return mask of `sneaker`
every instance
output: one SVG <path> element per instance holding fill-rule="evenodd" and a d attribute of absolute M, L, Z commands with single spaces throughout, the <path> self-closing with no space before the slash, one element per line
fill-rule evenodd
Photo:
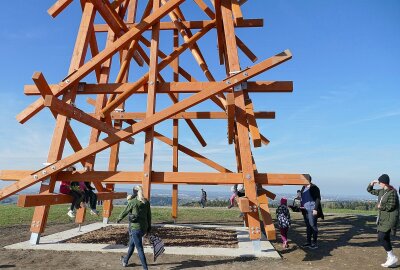
<path fill-rule="evenodd" d="M 303 249 L 305 247 L 310 247 L 311 245 L 311 243 L 306 243 L 302 245 Z"/>
<path fill-rule="evenodd" d="M 396 267 L 398 260 L 399 259 L 395 256 L 391 257 L 388 257 L 386 262 L 383 264 L 381 264 L 382 267 L 389 268 Z"/>
<path fill-rule="evenodd" d="M 121 263 L 122 261 L 122 266 L 125 267 L 127 267 L 127 263 L 125 262 L 125 258 L 126 257 L 122 256 L 120 258 Z"/>
<path fill-rule="evenodd" d="M 228 208 L 226 209 L 229 209 L 233 207 L 230 205 L 226 207 Z"/>
<path fill-rule="evenodd" d="M 312 244 L 308 247 L 311 249 L 317 249 L 318 247 L 319 246 L 315 243 Z"/>
<path fill-rule="evenodd" d="M 99 212 L 95 209 L 91 209 L 90 212 L 91 215 L 95 215 L 98 216 L 99 214 Z"/>
<path fill-rule="evenodd" d="M 69 217 L 74 218 L 75 216 L 74 212 L 71 210 L 69 210 L 67 214 Z"/>

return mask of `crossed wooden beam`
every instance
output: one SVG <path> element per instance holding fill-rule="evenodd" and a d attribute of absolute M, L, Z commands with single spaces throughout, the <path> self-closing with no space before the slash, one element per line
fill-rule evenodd
<path fill-rule="evenodd" d="M 275 232 L 268 206 L 268 198 L 275 198 L 274 194 L 262 188 L 262 185 L 298 185 L 306 183 L 306 174 L 284 174 L 258 173 L 251 149 L 249 137 L 254 147 L 260 147 L 269 143 L 268 139 L 260 133 L 256 119 L 275 119 L 275 112 L 255 111 L 250 93 L 293 92 L 292 81 L 250 81 L 254 77 L 292 58 L 289 49 L 245 69 L 240 67 L 238 48 L 253 62 L 257 62 L 257 57 L 234 32 L 237 27 L 263 27 L 263 19 L 245 19 L 240 7 L 247 1 L 239 0 L 212 0 L 213 7 L 209 7 L 203 0 L 194 0 L 195 6 L 207 15 L 210 20 L 196 21 L 187 20 L 179 6 L 186 0 L 148 0 L 140 20 L 136 19 L 138 12 L 138 0 L 81 0 L 82 17 L 68 76 L 56 84 L 49 84 L 42 73 L 36 72 L 32 77 L 34 84 L 24 86 L 25 95 L 40 96 L 17 116 L 18 122 L 25 123 L 47 106 L 57 121 L 47 162 L 51 165 L 45 166 L 36 171 L 0 171 L 0 179 L 17 181 L 0 190 L 0 201 L 37 183 L 41 183 L 39 194 L 20 196 L 19 205 L 25 207 L 36 206 L 30 231 L 40 235 L 44 230 L 50 205 L 69 202 L 69 197 L 54 193 L 55 183 L 59 181 L 91 181 L 96 187 L 99 197 L 105 200 L 103 214 L 104 219 L 110 217 L 112 209 L 112 200 L 127 195 L 113 191 L 115 184 L 142 183 L 146 197 L 150 199 L 150 187 L 152 183 L 173 185 L 172 217 L 177 218 L 178 184 L 245 184 L 246 197 L 240 200 L 240 208 L 245 214 L 245 220 L 252 240 L 259 240 L 261 231 L 259 217 L 260 211 L 269 240 L 275 238 Z M 185 121 L 202 146 L 207 145 L 192 119 L 227 119 L 227 143 L 234 144 L 237 163 L 237 173 L 178 142 L 178 119 Z M 145 133 L 144 167 L 142 172 L 118 172 L 120 142 L 134 144 L 134 136 L 141 132 Z M 212 73 L 200 49 L 198 41 L 216 28 L 219 63 L 225 66 L 227 77 L 218 81 Z M 173 172 L 156 172 L 152 170 L 154 138 L 161 141 L 173 148 Z M 190 156 L 217 171 L 213 173 L 178 172 L 178 151 Z M 208 81 L 200 82 L 179 64 L 180 56 L 189 50 Z M 147 108 L 145 112 L 125 112 L 125 102 L 135 94 L 147 94 Z M 89 145 L 83 147 L 69 124 L 72 119 L 91 127 Z M 111 147 L 108 171 L 94 171 L 96 154 Z M 160 31 L 173 31 L 173 51 L 168 55 L 160 49 Z M 212 100 L 222 111 L 186 112 L 190 108 L 206 100 Z M 134 82 L 128 81 L 132 58 L 139 67 L 148 66 L 148 71 Z M 86 112 L 74 106 L 76 97 L 96 94 L 96 99 L 88 98 L 87 102 L 93 106 L 94 112 Z M 154 129 L 155 125 L 168 119 L 173 119 L 173 136 L 169 138 Z M 58 0 L 47 12 L 54 18 L 67 8 L 74 0 Z M 157 94 L 166 94 L 173 103 L 162 111 L 156 111 L 156 98 Z M 109 82 L 112 64 L 115 55 L 119 55 L 119 69 L 114 83 Z M 107 32 L 106 48 L 100 52 L 96 35 L 100 32 Z M 71 174 L 64 169 L 80 161 L 86 170 Z M 160 72 L 168 66 L 173 70 L 173 81 L 167 82 Z M 67 139 L 75 152 L 67 157 L 61 156 Z M 76 222 L 81 224 L 86 216 L 83 208 L 77 213 Z M 95 73 L 96 83 L 89 83 L 82 81 L 91 73 Z M 96 13 L 100 15 L 105 23 L 95 24 Z M 146 39 L 142 34 L 148 30 L 151 34 L 151 40 Z M 179 94 L 193 94 L 185 99 L 180 99 Z M 90 50 L 92 58 L 85 62 L 86 54 Z M 99 140 L 101 131 L 109 136 Z M 188 82 L 179 82 L 179 76 L 185 78 Z M 171 21 L 160 21 L 168 15 Z M 183 42 L 179 43 L 179 35 Z"/>

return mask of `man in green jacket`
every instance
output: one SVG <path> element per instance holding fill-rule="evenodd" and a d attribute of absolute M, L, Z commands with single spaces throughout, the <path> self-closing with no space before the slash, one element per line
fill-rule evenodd
<path fill-rule="evenodd" d="M 386 268 L 390 267 L 394 267 L 397 265 L 398 259 L 393 253 L 390 236 L 390 234 L 395 235 L 397 228 L 399 216 L 399 201 L 396 189 L 393 188 L 390 184 L 390 177 L 386 174 L 382 174 L 378 179 L 371 182 L 367 187 L 367 191 L 373 195 L 378 196 L 378 203 L 377 207 L 378 209 L 377 226 L 378 236 L 378 240 L 382 245 L 387 253 L 388 254 L 386 262 L 380 265 Z M 379 184 L 382 189 L 373 189 L 374 184 Z"/>
<path fill-rule="evenodd" d="M 144 253 L 142 241 L 142 237 L 146 234 L 150 232 L 151 228 L 151 213 L 150 204 L 148 200 L 144 198 L 143 192 L 141 186 L 137 186 L 133 188 L 133 193 L 132 199 L 128 200 L 128 204 L 124 210 L 117 219 L 117 223 L 118 223 L 129 214 L 129 233 L 130 237 L 128 253 L 127 256 L 121 256 L 122 265 L 125 267 L 128 265 L 128 262 L 134 251 L 135 245 L 137 249 L 139 257 L 142 263 L 143 269 L 147 270 L 147 262 Z"/>

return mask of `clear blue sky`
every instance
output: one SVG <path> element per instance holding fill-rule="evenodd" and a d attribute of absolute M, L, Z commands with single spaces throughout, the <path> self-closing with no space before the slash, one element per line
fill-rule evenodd
<path fill-rule="evenodd" d="M 295 91 L 290 94 L 256 94 L 252 96 L 256 111 L 276 111 L 278 117 L 274 120 L 259 120 L 258 124 L 263 134 L 271 140 L 270 146 L 254 149 L 254 154 L 260 172 L 293 173 L 310 173 L 324 194 L 344 194 L 357 195 L 364 194 L 367 183 L 384 172 L 389 174 L 395 187 L 400 184 L 400 95 L 399 91 L 400 79 L 400 1 L 390 0 L 270 1 L 249 1 L 242 7 L 245 18 L 264 18 L 264 28 L 238 29 L 237 34 L 254 52 L 261 61 L 288 48 L 293 52 L 293 59 L 270 71 L 258 76 L 255 80 L 294 80 Z M 31 77 L 34 71 L 42 71 L 50 83 L 56 83 L 66 76 L 80 18 L 80 9 L 77 0 L 54 20 L 45 12 L 54 1 L 29 1 L 15 0 L 12 5 L 4 5 L 0 19 L 1 54 L 0 99 L 0 169 L 38 169 L 46 159 L 55 123 L 48 111 L 44 110 L 25 125 L 16 123 L 15 116 L 35 99 L 23 95 L 23 84 L 32 84 Z M 196 124 L 208 143 L 206 148 L 201 147 L 184 122 L 180 125 L 180 142 L 233 170 L 236 169 L 233 148 L 226 143 L 226 122 L 198 120 Z M 142 170 L 143 136 L 138 134 L 135 146 L 122 144 L 120 170 Z M 224 79 L 224 68 L 217 64 L 216 31 L 212 31 L 199 43 L 212 72 L 218 80 Z M 154 170 L 171 171 L 171 148 L 156 142 Z M 211 171 L 183 154 L 180 161 L 181 171 Z M 193 73 L 198 80 L 206 80 L 188 52 L 181 58 L 181 64 Z M 191 0 L 183 5 L 187 19 L 207 19 Z M 144 110 L 145 95 L 133 98 L 127 105 L 129 111 Z M 89 129 L 73 121 L 82 145 L 87 145 Z M 96 169 L 106 170 L 108 151 L 99 154 Z M 166 53 L 171 51 L 170 31 L 162 35 L 162 48 Z M 171 137 L 171 121 L 157 125 L 156 129 Z M 208 101 L 192 110 L 219 110 Z M 281 187 L 271 189 L 277 192 L 294 192 L 299 187 Z M 85 102 L 86 96 L 80 96 L 77 103 L 80 108 L 91 109 Z M 157 111 L 169 104 L 166 98 L 158 98 Z M 134 66 L 131 73 L 132 80 L 141 75 L 143 71 Z M 241 67 L 253 64 L 241 54 Z M 170 70 L 166 69 L 165 78 L 170 79 Z M 115 69 L 110 82 L 115 79 Z M 94 79 L 90 77 L 84 81 L 90 82 Z M 65 152 L 72 153 L 68 146 Z M 104 40 L 104 35 L 99 37 L 100 41 Z"/>

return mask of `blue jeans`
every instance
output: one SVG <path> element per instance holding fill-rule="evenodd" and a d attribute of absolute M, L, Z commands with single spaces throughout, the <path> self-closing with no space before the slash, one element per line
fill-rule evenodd
<path fill-rule="evenodd" d="M 318 235 L 317 221 L 317 217 L 313 215 L 313 212 L 314 211 L 306 209 L 308 210 L 304 210 L 304 214 L 303 215 L 306 226 L 307 236 L 307 243 L 311 243 L 311 238 L 313 238 L 313 243 L 316 244 Z"/>
<path fill-rule="evenodd" d="M 141 263 L 142 263 L 143 269 L 148 270 L 146 258 L 144 253 L 142 241 L 142 238 L 144 235 L 143 231 L 139 229 L 133 229 L 131 230 L 130 231 L 130 236 L 129 247 L 128 251 L 127 256 L 124 257 L 124 262 L 127 264 L 134 251 L 135 247 L 136 246 Z"/>

